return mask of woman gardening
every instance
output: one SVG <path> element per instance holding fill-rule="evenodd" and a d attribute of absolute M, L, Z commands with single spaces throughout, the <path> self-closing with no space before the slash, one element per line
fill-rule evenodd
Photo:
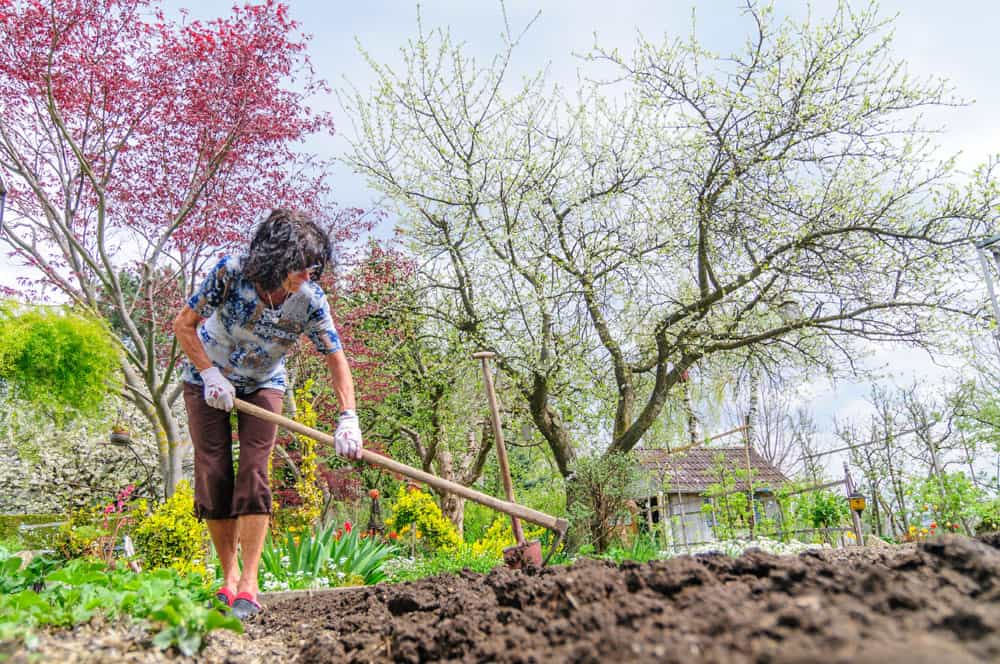
<path fill-rule="evenodd" d="M 332 249 L 326 233 L 313 221 L 299 212 L 277 209 L 258 227 L 246 255 L 222 257 L 174 320 L 173 329 L 189 361 L 183 369 L 185 407 L 195 454 L 195 512 L 206 523 L 223 571 L 223 584 L 216 595 L 242 620 L 259 612 L 258 570 L 272 506 L 267 462 L 276 438 L 276 425 L 238 411 L 239 465 L 234 473 L 230 415 L 237 397 L 279 414 L 286 385 L 285 356 L 301 335 L 306 335 L 325 358 L 341 411 L 334 438 L 337 453 L 348 458 L 361 458 L 362 440 L 357 416 L 352 374 L 333 323 L 326 297 L 316 282 L 329 262 Z"/>

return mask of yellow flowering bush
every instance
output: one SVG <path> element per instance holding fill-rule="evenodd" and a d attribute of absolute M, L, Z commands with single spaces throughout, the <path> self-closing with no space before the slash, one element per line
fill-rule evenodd
<path fill-rule="evenodd" d="M 135 532 L 136 547 L 146 569 L 173 568 L 182 574 L 197 573 L 206 574 L 205 558 L 206 554 L 207 527 L 195 517 L 193 509 L 193 489 L 185 479 L 178 483 L 172 496 L 158 506 L 149 516 L 142 520 Z"/>
<path fill-rule="evenodd" d="M 471 544 L 471 552 L 474 557 L 490 556 L 497 559 L 502 558 L 503 549 L 516 545 L 512 524 L 508 516 L 499 516 L 494 520 L 481 539 L 477 540 Z M 526 523 L 522 521 L 526 540 L 540 539 L 545 532 L 545 528 L 539 527 L 528 528 Z"/>
<path fill-rule="evenodd" d="M 388 527 L 397 531 L 403 541 L 414 528 L 414 536 L 422 540 L 423 546 L 431 551 L 450 552 L 459 551 L 462 541 L 453 523 L 445 517 L 432 496 L 415 488 L 405 488 L 401 487 L 397 495 L 392 517 L 385 521 Z"/>
<path fill-rule="evenodd" d="M 302 504 L 298 509 L 302 523 L 310 527 L 318 522 L 321 515 L 323 504 L 323 495 L 318 483 L 319 471 L 318 459 L 315 449 L 316 441 L 308 436 L 297 435 L 296 440 L 300 450 L 299 477 L 295 488 L 302 500 Z M 295 393 L 297 409 L 297 422 L 314 429 L 318 419 L 310 398 L 314 381 L 310 378 Z"/>

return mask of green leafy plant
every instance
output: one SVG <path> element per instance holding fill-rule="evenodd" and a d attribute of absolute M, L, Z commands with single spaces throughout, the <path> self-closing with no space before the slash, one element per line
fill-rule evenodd
<path fill-rule="evenodd" d="M 202 603 L 194 602 L 189 596 L 175 595 L 170 597 L 167 603 L 150 613 L 149 618 L 165 625 L 151 642 L 162 650 L 173 646 L 186 656 L 196 655 L 201 649 L 205 635 L 212 630 L 223 628 L 234 629 L 239 622 L 236 618 L 225 614 L 213 607 L 207 607 Z"/>
<path fill-rule="evenodd" d="M 50 565 L 44 561 L 17 571 L 11 560 L 21 563 L 18 557 L 5 557 L 0 562 L 0 575 L 10 592 L 0 593 L 0 641 L 23 643 L 29 650 L 36 641 L 35 630 L 45 626 L 68 627 L 86 622 L 99 614 L 111 619 L 124 617 L 147 626 L 156 633 L 154 643 L 163 648 L 174 646 L 184 654 L 193 654 L 201 647 L 204 634 L 214 629 L 224 628 L 242 632 L 239 620 L 218 610 L 219 606 L 200 575 L 181 576 L 174 568 L 136 574 L 125 570 L 109 570 L 103 561 L 76 559 L 41 575 Z"/>
<path fill-rule="evenodd" d="M 0 594 L 7 594 L 19 592 L 26 589 L 33 589 L 43 584 L 45 576 L 60 566 L 60 561 L 46 556 L 39 556 L 32 558 L 26 565 L 21 557 L 10 554 L 7 550 L 0 549 L 0 574 Z"/>
<path fill-rule="evenodd" d="M 907 489 L 914 502 L 914 511 L 924 524 L 928 518 L 952 531 L 969 524 L 969 534 L 971 534 L 971 523 L 980 520 L 979 507 L 985 502 L 985 495 L 982 489 L 978 488 L 964 472 L 959 471 L 915 479 Z"/>
<path fill-rule="evenodd" d="M 983 534 L 993 532 L 1000 530 L 1000 498 L 993 498 L 995 499 L 983 502 L 976 506 L 975 511 L 978 522 L 976 530 L 977 534 Z"/>
<path fill-rule="evenodd" d="M 616 526 L 629 515 L 628 502 L 632 497 L 632 488 L 637 478 L 637 465 L 633 455 L 616 453 L 605 456 L 580 457 L 575 462 L 574 479 L 567 488 L 567 513 L 571 526 L 571 538 L 581 542 L 586 539 L 596 547 L 597 551 L 606 551 L 611 544 Z"/>
<path fill-rule="evenodd" d="M 371 585 L 383 580 L 385 575 L 381 568 L 382 562 L 394 553 L 395 548 L 372 537 L 365 537 L 359 533 L 357 529 L 347 527 L 345 532 L 340 538 L 335 540 L 331 549 L 330 560 L 337 573 L 350 577 L 360 578 L 364 584 Z"/>

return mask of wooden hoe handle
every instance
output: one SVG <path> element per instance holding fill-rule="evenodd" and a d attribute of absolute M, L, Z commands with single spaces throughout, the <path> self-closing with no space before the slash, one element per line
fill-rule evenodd
<path fill-rule="evenodd" d="M 542 526 L 563 535 L 569 525 L 566 519 L 558 518 L 512 502 L 505 501 L 412 467 L 362 448 L 362 460 L 369 464 L 377 466 L 427 484 L 441 491 L 463 497 L 505 514 Z M 239 399 L 235 399 L 235 408 L 240 411 L 270 422 L 294 432 L 314 439 L 318 441 L 334 444 L 334 437 L 290 419 Z"/>

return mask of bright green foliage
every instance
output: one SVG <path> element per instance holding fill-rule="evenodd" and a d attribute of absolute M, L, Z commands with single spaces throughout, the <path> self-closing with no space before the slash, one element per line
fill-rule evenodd
<path fill-rule="evenodd" d="M 797 519 L 808 527 L 819 529 L 824 528 L 835 528 L 840 526 L 850 518 L 850 510 L 845 498 L 830 491 L 824 490 L 802 493 L 793 506 L 793 511 Z"/>
<path fill-rule="evenodd" d="M 135 540 L 137 551 L 142 558 L 145 567 L 149 569 L 172 568 L 183 574 L 195 572 L 206 574 L 205 558 L 207 535 L 206 525 L 195 517 L 193 510 L 193 490 L 187 481 L 182 481 L 176 486 L 175 493 L 140 523 L 135 532 Z"/>
<path fill-rule="evenodd" d="M 196 602 L 191 597 L 179 594 L 169 595 L 166 603 L 149 614 L 149 618 L 163 624 L 162 630 L 152 639 L 152 643 L 162 650 L 174 646 L 183 654 L 190 657 L 196 655 L 202 648 L 204 636 L 214 629 L 225 628 L 242 633 L 242 626 L 237 618 L 223 613 L 215 608 L 206 608 L 204 600 Z"/>
<path fill-rule="evenodd" d="M 96 409 L 105 397 L 113 374 L 118 365 L 118 352 L 105 328 L 99 323 L 83 316 L 55 309 L 38 308 L 19 313 L 7 306 L 0 308 L 0 378 L 12 384 L 18 397 L 33 404 L 49 408 L 58 418 L 66 417 L 71 411 L 84 412 Z"/>
<path fill-rule="evenodd" d="M 6 550 L 0 549 L 0 591 L 0 595 L 16 593 L 31 588 L 48 574 L 56 569 L 61 564 L 58 560 L 43 556 L 33 557 L 28 564 L 24 565 L 22 559 L 16 555 L 12 555 Z"/>
<path fill-rule="evenodd" d="M 445 553 L 460 550 L 462 542 L 453 523 L 443 516 L 440 508 L 430 495 L 419 490 L 401 487 L 393 507 L 393 516 L 386 520 L 386 525 L 398 531 L 402 541 L 409 540 L 411 529 L 415 529 L 414 538 L 422 543 L 422 547 L 432 551 Z"/>
<path fill-rule="evenodd" d="M 53 571 L 51 561 L 33 562 L 20 570 L 20 559 L 0 552 L 0 586 L 8 590 L 0 594 L 0 643 L 23 642 L 29 649 L 35 644 L 34 629 L 47 626 L 68 627 L 87 622 L 99 614 L 111 619 L 126 615 L 158 632 L 152 641 L 161 648 L 176 646 L 183 654 L 192 655 L 200 649 L 204 635 L 213 629 L 223 628 L 243 632 L 239 620 L 220 612 L 210 590 L 199 575 L 184 577 L 171 568 L 137 574 L 126 571 L 109 571 L 103 562 L 74 560 Z"/>
<path fill-rule="evenodd" d="M 637 475 L 637 465 L 632 454 L 614 453 L 608 455 L 577 458 L 575 465 L 575 478 L 567 490 L 567 511 L 573 535 L 578 538 L 588 537 L 598 552 L 603 552 L 610 546 L 614 527 L 629 514 L 627 507 Z"/>
<path fill-rule="evenodd" d="M 428 556 L 423 556 L 412 559 L 392 560 L 386 566 L 387 580 L 391 582 L 402 582 L 416 580 L 446 573 L 455 573 L 465 570 L 469 570 L 479 573 L 487 573 L 497 566 L 502 564 L 502 560 L 489 553 L 478 555 L 474 554 L 470 546 L 463 546 L 458 551 L 441 552 Z"/>
<path fill-rule="evenodd" d="M 64 515 L 57 513 L 45 513 L 41 514 L 0 515 L 0 543 L 10 543 L 17 542 L 17 547 L 9 546 L 5 548 L 26 549 L 44 549 L 53 548 L 53 535 L 56 528 L 40 528 L 24 531 L 19 530 L 22 524 L 31 525 L 56 523 L 64 520 Z"/>
<path fill-rule="evenodd" d="M 1000 498 L 995 498 L 992 500 L 982 502 L 975 507 L 976 514 L 978 518 L 977 534 L 981 534 L 1000 531 Z"/>
<path fill-rule="evenodd" d="M 751 518 L 750 502 L 746 491 L 737 491 L 737 487 L 745 487 L 747 475 L 745 470 L 735 470 L 727 467 L 725 456 L 720 453 L 716 458 L 710 471 L 717 481 L 708 486 L 704 494 L 710 501 L 702 506 L 702 513 L 714 515 L 715 531 L 716 537 L 723 540 L 744 536 L 749 533 Z"/>
<path fill-rule="evenodd" d="M 956 524 L 975 521 L 978 516 L 977 507 L 986 500 L 984 493 L 980 488 L 976 487 L 964 472 L 953 472 L 916 479 L 911 485 L 910 491 L 915 503 L 915 512 L 929 512 L 929 516 L 939 524 Z"/>
<path fill-rule="evenodd" d="M 655 539 L 647 534 L 641 534 L 633 539 L 631 546 L 627 547 L 620 547 L 616 546 L 612 547 L 604 554 L 598 557 L 615 562 L 619 564 L 625 561 L 631 561 L 643 563 L 662 557 L 660 550 Z"/>
<path fill-rule="evenodd" d="M 68 518 L 59 528 L 54 538 L 55 548 L 64 559 L 71 559 L 98 555 L 98 543 L 101 538 L 108 535 L 108 531 L 98 525 L 99 517 L 99 509 L 93 506 L 75 509 L 71 511 Z"/>
<path fill-rule="evenodd" d="M 332 525 L 320 530 L 298 536 L 289 532 L 282 540 L 274 541 L 270 536 L 266 539 L 261 561 L 260 586 L 266 589 L 296 589 L 335 586 L 373 584 L 382 581 L 385 576 L 381 568 L 382 564 L 394 551 L 394 547 L 362 534 L 346 523 L 343 531 Z"/>

